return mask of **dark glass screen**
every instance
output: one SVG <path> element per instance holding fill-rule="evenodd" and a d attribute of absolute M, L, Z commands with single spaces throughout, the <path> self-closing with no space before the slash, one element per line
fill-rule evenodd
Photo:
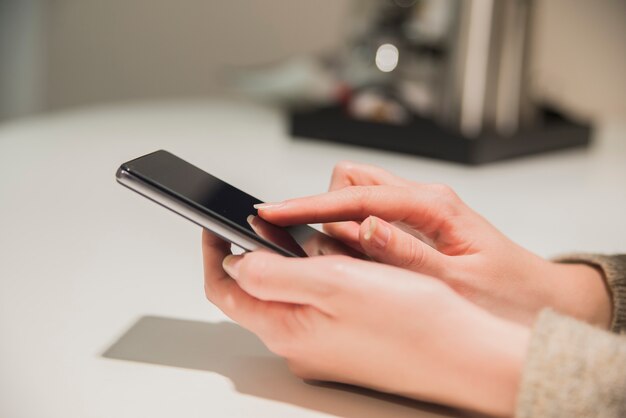
<path fill-rule="evenodd" d="M 161 150 L 125 163 L 122 167 L 133 175 L 208 214 L 274 249 L 286 255 L 295 256 L 303 256 L 330 253 L 346 253 L 345 248 L 336 241 L 306 225 L 300 225 L 283 228 L 270 224 L 258 217 L 253 205 L 262 201 L 228 184 L 166 151 Z M 255 216 L 251 225 L 248 221 L 250 214 Z"/>

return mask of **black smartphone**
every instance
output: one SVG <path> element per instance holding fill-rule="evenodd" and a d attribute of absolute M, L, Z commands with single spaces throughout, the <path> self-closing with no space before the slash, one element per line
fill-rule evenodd
<path fill-rule="evenodd" d="M 341 243 L 307 225 L 280 227 L 269 223 L 258 217 L 254 205 L 262 202 L 258 199 L 215 177 L 167 151 L 161 150 L 131 160 L 121 165 L 116 174 L 117 181 L 128 188 L 195 223 L 247 251 L 251 251 L 264 248 L 286 256 L 301 257 L 333 253 L 352 254 L 351 250 Z"/>

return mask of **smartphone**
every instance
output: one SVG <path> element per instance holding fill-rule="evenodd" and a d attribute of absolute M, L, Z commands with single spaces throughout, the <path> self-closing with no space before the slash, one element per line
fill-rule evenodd
<path fill-rule="evenodd" d="M 160 150 L 123 163 L 117 171 L 116 178 L 119 183 L 130 189 L 208 230 L 246 251 L 252 251 L 263 248 L 289 257 L 302 257 L 332 253 L 351 254 L 350 248 L 307 225 L 280 227 L 269 223 L 258 217 L 254 206 L 262 201 L 215 177 L 167 151 Z"/>

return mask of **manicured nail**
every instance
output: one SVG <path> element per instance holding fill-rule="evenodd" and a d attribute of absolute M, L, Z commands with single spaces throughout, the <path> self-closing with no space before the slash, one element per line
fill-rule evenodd
<path fill-rule="evenodd" d="M 256 220 L 256 216 L 252 215 L 249 215 L 246 219 L 249 225 L 254 226 L 255 220 Z"/>
<path fill-rule="evenodd" d="M 224 259 L 222 264 L 223 268 L 226 272 L 230 276 L 235 279 L 237 278 L 239 271 L 239 266 L 241 259 L 244 257 L 240 255 L 227 255 Z"/>
<path fill-rule="evenodd" d="M 266 210 L 264 211 L 277 209 L 283 206 L 284 202 L 278 202 L 274 203 L 261 203 L 253 205 L 254 208 L 258 210 Z"/>
<path fill-rule="evenodd" d="M 379 248 L 384 248 L 388 242 L 390 233 L 389 229 L 384 223 L 378 222 L 375 217 L 370 217 L 368 228 L 364 236 L 365 240 L 371 242 L 372 245 Z"/>

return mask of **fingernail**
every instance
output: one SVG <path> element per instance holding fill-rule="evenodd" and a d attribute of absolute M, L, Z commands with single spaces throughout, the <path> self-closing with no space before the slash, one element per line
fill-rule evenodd
<path fill-rule="evenodd" d="M 240 262 L 243 257 L 240 255 L 229 255 L 224 258 L 222 265 L 227 274 L 233 278 L 236 279 L 238 275 L 239 271 L 239 266 Z"/>
<path fill-rule="evenodd" d="M 253 215 L 249 215 L 246 220 L 247 220 L 248 224 L 251 224 L 249 225 L 254 226 L 255 220 L 256 220 L 256 216 Z"/>
<path fill-rule="evenodd" d="M 284 202 L 277 202 L 275 203 L 261 203 L 253 205 L 254 208 L 258 210 L 272 210 L 277 209 L 283 206 Z"/>
<path fill-rule="evenodd" d="M 365 240 L 369 242 L 376 247 L 381 248 L 385 247 L 389 239 L 390 232 L 388 228 L 384 223 L 378 222 L 375 217 L 370 217 L 368 228 L 364 236 Z"/>

